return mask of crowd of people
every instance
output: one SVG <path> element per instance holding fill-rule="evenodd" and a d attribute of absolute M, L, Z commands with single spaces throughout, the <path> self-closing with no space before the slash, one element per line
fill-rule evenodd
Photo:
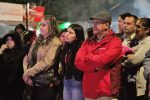
<path fill-rule="evenodd" d="M 115 33 L 111 27 L 112 18 L 109 12 L 105 11 L 102 11 L 89 18 L 93 23 L 91 28 L 87 29 L 87 36 L 85 40 L 84 30 L 82 26 L 78 24 L 72 24 L 67 28 L 60 31 L 58 27 L 56 18 L 52 15 L 48 16 L 44 16 L 41 20 L 40 25 L 40 34 L 37 36 L 35 31 L 28 30 L 21 24 L 16 25 L 14 31 L 10 31 L 6 34 L 0 39 L 0 100 L 149 100 L 150 96 L 150 35 L 150 18 L 145 17 L 139 18 L 137 16 L 127 12 L 122 14 L 118 16 L 118 33 Z"/>

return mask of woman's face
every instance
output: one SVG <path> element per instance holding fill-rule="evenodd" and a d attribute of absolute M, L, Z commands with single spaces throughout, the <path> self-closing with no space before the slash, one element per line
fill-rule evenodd
<path fill-rule="evenodd" d="M 43 19 L 41 20 L 40 31 L 43 37 L 46 37 L 49 33 L 49 25 L 47 20 Z"/>
<path fill-rule="evenodd" d="M 72 28 L 68 28 L 66 33 L 65 34 L 65 42 L 71 43 L 76 40 L 76 36 L 75 32 Z"/>
<path fill-rule="evenodd" d="M 7 37 L 7 39 L 6 43 L 9 49 L 11 49 L 15 46 L 15 42 L 14 41 L 11 37 Z"/>
<path fill-rule="evenodd" d="M 145 37 L 148 32 L 147 28 L 143 27 L 141 21 L 139 19 L 136 24 L 136 33 L 138 37 L 138 38 L 142 39 L 141 38 Z"/>
<path fill-rule="evenodd" d="M 63 45 L 65 42 L 65 36 L 66 32 L 62 32 L 60 36 L 60 39 Z"/>

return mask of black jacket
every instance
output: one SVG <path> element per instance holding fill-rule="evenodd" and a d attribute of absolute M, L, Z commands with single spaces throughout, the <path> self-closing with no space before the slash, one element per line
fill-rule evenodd
<path fill-rule="evenodd" d="M 83 76 L 83 72 L 77 69 L 75 65 L 75 61 L 74 63 L 76 55 L 76 54 L 81 45 L 81 43 L 76 43 L 76 42 L 72 44 L 68 44 L 63 48 L 61 58 L 62 68 L 63 66 L 62 70 L 63 68 L 63 73 L 66 78 L 67 79 L 71 79 L 72 77 L 76 80 L 78 81 L 82 81 Z"/>

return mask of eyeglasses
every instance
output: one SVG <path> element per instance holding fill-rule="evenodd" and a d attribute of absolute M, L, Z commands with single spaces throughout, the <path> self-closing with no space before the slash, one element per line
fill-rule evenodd
<path fill-rule="evenodd" d="M 149 29 L 146 27 L 144 27 L 140 25 L 136 25 L 136 29 L 138 30 L 145 29 Z"/>
<path fill-rule="evenodd" d="M 100 24 L 104 24 L 106 22 L 99 20 L 93 20 L 93 25 L 96 26 Z"/>

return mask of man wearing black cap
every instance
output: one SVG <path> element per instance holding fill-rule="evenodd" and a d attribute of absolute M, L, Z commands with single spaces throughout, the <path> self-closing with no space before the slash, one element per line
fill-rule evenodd
<path fill-rule="evenodd" d="M 90 39 L 87 40 L 83 43 L 76 56 L 75 63 L 77 68 L 82 71 L 84 72 L 83 81 L 83 92 L 85 99 L 86 100 L 111 100 L 115 98 L 117 98 L 119 92 L 120 78 L 120 71 L 121 65 L 120 67 L 119 61 L 121 57 L 122 48 L 122 44 L 121 41 L 110 28 L 111 22 L 111 16 L 108 12 L 104 11 L 100 11 L 102 12 L 96 14 L 92 17 L 90 18 L 93 22 L 93 30 L 94 36 Z"/>

